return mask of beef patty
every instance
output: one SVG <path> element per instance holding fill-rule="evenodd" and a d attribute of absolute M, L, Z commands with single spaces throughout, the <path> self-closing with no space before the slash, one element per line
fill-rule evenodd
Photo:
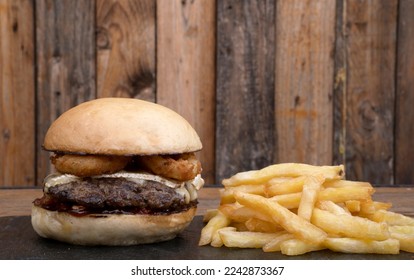
<path fill-rule="evenodd" d="M 196 204 L 197 202 L 186 203 L 184 197 L 171 188 L 166 186 L 161 183 L 152 181 L 133 182 L 122 178 L 86 178 L 79 181 L 74 181 L 49 188 L 48 193 L 45 193 L 43 197 L 35 200 L 34 204 L 49 210 L 60 211 L 65 211 L 74 214 L 106 213 L 160 214 L 185 211 Z"/>

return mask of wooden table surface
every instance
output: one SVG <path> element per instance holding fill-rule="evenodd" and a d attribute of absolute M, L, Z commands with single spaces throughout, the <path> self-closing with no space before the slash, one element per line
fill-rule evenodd
<path fill-rule="evenodd" d="M 39 188 L 0 188 L 0 217 L 9 216 L 26 216 L 30 215 L 31 208 L 33 200 L 41 196 L 43 191 Z M 414 217 L 414 186 L 395 186 L 393 187 L 377 187 L 373 197 L 375 201 L 390 202 L 393 204 L 392 211 Z M 219 187 L 205 187 L 199 191 L 199 203 L 197 211 L 197 215 L 203 215 L 207 209 L 217 208 L 219 204 Z"/>

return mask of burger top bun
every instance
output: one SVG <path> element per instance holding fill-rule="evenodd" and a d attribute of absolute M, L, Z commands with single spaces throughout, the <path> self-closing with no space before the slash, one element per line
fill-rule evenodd
<path fill-rule="evenodd" d="M 158 104 L 131 98 L 101 98 L 83 103 L 63 113 L 50 127 L 46 134 L 43 146 L 46 150 L 71 153 L 90 154 L 125 155 L 174 154 L 198 151 L 203 147 L 196 132 L 184 118 L 172 110 Z"/>

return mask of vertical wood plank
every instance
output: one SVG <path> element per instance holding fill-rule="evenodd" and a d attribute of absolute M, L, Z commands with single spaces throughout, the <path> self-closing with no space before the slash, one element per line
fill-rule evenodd
<path fill-rule="evenodd" d="M 37 65 L 38 69 L 37 76 L 37 127 L 37 184 L 41 184 L 43 179 L 51 170 L 48 153 L 42 150 L 41 146 L 46 132 L 51 123 L 62 113 L 73 106 L 96 97 L 95 76 L 95 8 L 94 1 L 72 0 L 55 1 L 47 0 L 37 0 L 36 5 L 36 23 Z"/>
<path fill-rule="evenodd" d="M 395 126 L 396 124 L 395 146 L 395 183 L 400 184 L 414 184 L 414 171 L 411 162 L 414 162 L 414 151 L 413 147 L 414 131 L 414 75 L 414 1 L 410 0 L 399 0 L 399 7 L 398 26 L 397 73 L 396 103 Z"/>
<path fill-rule="evenodd" d="M 245 1 L 226 0 L 218 2 L 217 11 L 217 38 L 218 42 L 217 51 L 217 121 L 216 178 L 218 182 L 240 171 L 261 168 L 272 163 L 274 159 L 274 93 L 275 5 L 275 1 Z"/>
<path fill-rule="evenodd" d="M 190 122 L 198 133 L 203 143 L 203 149 L 198 155 L 203 165 L 203 176 L 207 183 L 213 183 L 214 179 L 215 115 L 215 59 L 215 1 L 207 0 L 196 1 L 180 0 L 158 0 L 157 5 L 157 91 L 156 102 L 175 110 Z"/>
<path fill-rule="evenodd" d="M 34 83 L 34 61 L 33 2 L 26 0 L 1 0 L 0 5 L 0 186 L 26 186 L 35 184 L 35 141 L 33 136 L 35 132 Z"/>
<path fill-rule="evenodd" d="M 334 69 L 334 86 L 333 90 L 334 94 L 333 101 L 333 164 L 337 165 L 345 163 L 345 155 L 346 117 L 346 80 L 347 61 L 346 58 L 346 27 L 344 23 L 346 19 L 346 11 L 344 3 L 345 0 L 336 0 L 335 44 Z"/>
<path fill-rule="evenodd" d="M 367 1 L 345 0 L 345 18 L 343 22 L 346 35 L 345 49 L 346 55 L 346 95 L 344 103 L 346 113 L 345 128 L 345 159 L 347 178 L 361 180 L 365 180 L 375 183 L 389 184 L 393 183 L 394 139 L 394 112 L 395 90 L 395 69 L 397 6 L 397 0 L 383 1 Z"/>
<path fill-rule="evenodd" d="M 310 1 L 298 0 L 296 1 L 278 1 L 276 19 L 276 41 L 275 102 L 277 141 L 277 153 L 276 158 L 278 162 L 301 162 L 320 165 L 332 163 L 333 103 L 332 99 L 334 59 L 335 18 L 335 1 L 326 0 Z"/>
<path fill-rule="evenodd" d="M 155 101 L 155 0 L 142 0 L 138 1 L 130 0 L 97 0 L 97 78 L 97 90 L 98 97 L 118 96 L 138 98 L 151 101 Z"/>

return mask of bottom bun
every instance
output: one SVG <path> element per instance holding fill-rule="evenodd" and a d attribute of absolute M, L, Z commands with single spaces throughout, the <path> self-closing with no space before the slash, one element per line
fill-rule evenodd
<path fill-rule="evenodd" d="M 91 245 L 124 246 L 151 243 L 169 240 L 173 238 L 190 224 L 196 212 L 196 207 L 191 208 L 187 211 L 168 215 L 139 215 L 117 214 L 101 214 L 81 216 L 74 216 L 64 212 L 50 211 L 33 205 L 32 210 L 32 225 L 34 229 L 40 236 L 78 245 Z"/>

